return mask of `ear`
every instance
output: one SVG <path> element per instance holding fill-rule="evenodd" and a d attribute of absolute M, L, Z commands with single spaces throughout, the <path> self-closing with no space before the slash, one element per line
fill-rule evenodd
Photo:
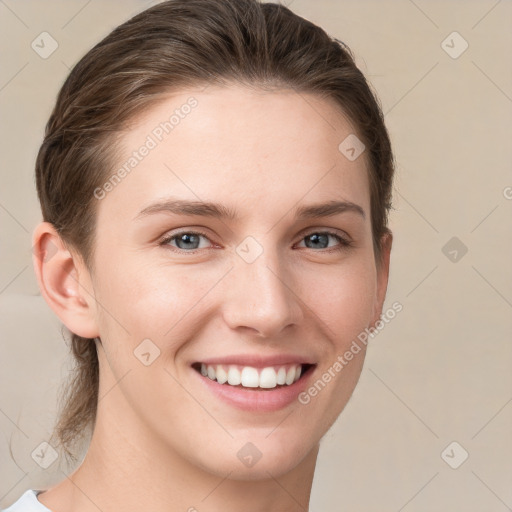
<path fill-rule="evenodd" d="M 99 336 L 96 320 L 96 303 L 90 275 L 81 258 L 77 255 L 73 256 L 64 243 L 52 224 L 47 222 L 42 222 L 35 229 L 32 236 L 32 247 L 34 268 L 41 293 L 48 304 L 66 327 L 73 333 L 86 338 L 94 338 Z"/>
<path fill-rule="evenodd" d="M 372 327 L 379 320 L 382 313 L 383 305 L 385 298 L 388 284 L 390 261 L 390 256 L 393 238 L 392 232 L 388 230 L 381 238 L 380 242 L 381 252 L 381 258 L 376 262 L 377 266 L 377 286 L 374 307 L 374 312 L 371 324 Z"/>

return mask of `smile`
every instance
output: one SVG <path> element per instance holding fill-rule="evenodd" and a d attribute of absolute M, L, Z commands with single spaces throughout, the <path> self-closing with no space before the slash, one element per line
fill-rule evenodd
<path fill-rule="evenodd" d="M 284 386 L 289 386 L 298 381 L 303 373 L 304 373 L 313 365 L 307 364 L 294 364 L 271 366 L 260 368 L 230 364 L 216 364 L 194 363 L 193 368 L 204 376 L 221 384 L 231 386 L 247 388 L 272 389 Z"/>

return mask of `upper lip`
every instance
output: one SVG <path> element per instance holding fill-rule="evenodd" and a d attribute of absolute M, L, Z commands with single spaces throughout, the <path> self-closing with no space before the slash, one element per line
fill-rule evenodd
<path fill-rule="evenodd" d="M 239 354 L 198 360 L 196 362 L 205 364 L 206 365 L 236 365 L 260 368 L 290 364 L 315 364 L 311 359 L 305 356 L 288 354 L 279 354 L 272 356 L 266 356 L 259 354 L 247 355 L 249 354 Z"/>

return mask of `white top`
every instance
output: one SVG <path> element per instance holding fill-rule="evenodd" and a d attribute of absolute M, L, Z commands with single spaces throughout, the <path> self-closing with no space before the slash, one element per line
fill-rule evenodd
<path fill-rule="evenodd" d="M 44 490 L 38 490 L 30 489 L 25 491 L 21 497 L 14 503 L 6 509 L 2 509 L 0 512 L 52 512 L 40 502 L 38 500 L 36 496 Z"/>

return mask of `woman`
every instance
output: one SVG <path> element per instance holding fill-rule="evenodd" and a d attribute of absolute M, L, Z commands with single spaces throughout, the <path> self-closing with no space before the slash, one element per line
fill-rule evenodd
<path fill-rule="evenodd" d="M 320 441 L 348 402 L 361 372 L 366 347 L 360 335 L 379 321 L 386 293 L 392 237 L 387 224 L 394 166 L 389 138 L 377 100 L 346 46 L 281 5 L 247 0 L 171 0 L 153 6 L 115 29 L 78 62 L 60 91 L 36 161 L 36 182 L 44 220 L 33 232 L 34 266 L 42 296 L 70 332 L 77 366 L 55 429 L 56 443 L 70 460 L 77 461 L 77 446 L 91 434 L 85 456 L 77 469 L 49 490 L 29 489 L 8 511 L 211 511 L 307 511 Z"/>

